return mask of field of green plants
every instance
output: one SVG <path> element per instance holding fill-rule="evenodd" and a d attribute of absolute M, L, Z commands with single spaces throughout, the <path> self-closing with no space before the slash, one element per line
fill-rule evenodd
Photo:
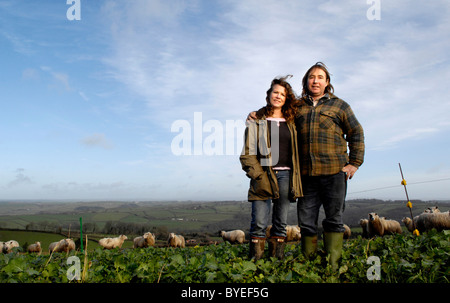
<path fill-rule="evenodd" d="M 266 257 L 256 262 L 248 258 L 248 245 L 232 245 L 225 243 L 215 245 L 180 248 L 159 248 L 102 250 L 98 248 L 85 254 L 80 252 L 62 253 L 55 253 L 51 255 L 36 255 L 17 252 L 8 254 L 0 254 L 0 283 L 22 282 L 29 283 L 68 282 L 105 283 L 266 283 L 317 282 L 336 282 L 369 283 L 400 282 L 406 283 L 415 282 L 448 283 L 450 275 L 450 231 L 435 232 L 434 230 L 419 236 L 414 236 L 408 233 L 371 239 L 356 238 L 345 241 L 341 264 L 338 272 L 333 272 L 327 264 L 325 256 L 320 253 L 313 260 L 305 260 L 297 243 L 291 243 L 286 246 L 286 258 L 280 261 Z M 374 264 L 366 262 L 371 255 L 379 258 L 380 280 L 369 280 L 367 274 Z M 79 260 L 79 264 L 68 262 L 69 256 L 76 256 Z M 69 280 L 72 274 L 79 270 L 79 279 Z M 322 244 L 319 240 L 319 250 Z"/>

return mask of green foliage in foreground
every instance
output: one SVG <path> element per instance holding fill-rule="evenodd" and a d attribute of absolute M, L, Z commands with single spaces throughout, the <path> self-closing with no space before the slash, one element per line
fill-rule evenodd
<path fill-rule="evenodd" d="M 86 265 L 84 254 L 71 252 L 69 256 L 76 255 L 80 258 L 81 282 L 109 283 L 127 282 L 162 283 L 181 282 L 185 283 L 208 282 L 242 282 L 265 283 L 316 282 L 427 282 L 449 283 L 450 274 L 449 266 L 450 248 L 450 231 L 437 232 L 433 231 L 418 237 L 408 234 L 375 238 L 370 240 L 359 238 L 345 241 L 341 265 L 338 272 L 333 273 L 324 256 L 320 254 L 311 261 L 305 260 L 298 244 L 288 244 L 286 248 L 287 257 L 281 261 L 267 257 L 256 262 L 248 258 L 248 245 L 236 245 L 224 244 L 181 249 L 163 248 L 129 249 L 105 251 L 98 249 L 88 253 Z M 68 255 L 64 253 L 54 253 L 52 257 L 27 254 L 0 254 L 0 282 L 68 282 L 67 273 L 72 264 L 67 264 Z M 380 260 L 381 280 L 368 280 L 366 274 L 372 264 L 366 264 L 369 256 L 377 256 Z"/>

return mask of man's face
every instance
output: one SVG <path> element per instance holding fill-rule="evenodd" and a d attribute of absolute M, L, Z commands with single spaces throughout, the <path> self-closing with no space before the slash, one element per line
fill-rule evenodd
<path fill-rule="evenodd" d="M 325 92 L 325 88 L 328 86 L 329 82 L 327 79 L 326 74 L 322 69 L 318 68 L 314 68 L 310 73 L 308 77 L 308 89 L 312 97 L 316 97 L 315 98 L 323 96 Z"/>

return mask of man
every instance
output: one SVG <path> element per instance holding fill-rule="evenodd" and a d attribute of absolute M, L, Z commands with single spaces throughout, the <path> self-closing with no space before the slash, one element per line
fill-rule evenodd
<path fill-rule="evenodd" d="M 303 89 L 298 114 L 295 122 L 298 130 L 303 192 L 304 196 L 300 199 L 297 205 L 297 213 L 302 235 L 302 250 L 307 259 L 317 251 L 317 230 L 319 210 L 322 204 L 325 212 L 325 218 L 322 222 L 324 232 L 323 237 L 325 250 L 330 257 L 330 263 L 335 271 L 338 267 L 338 262 L 341 256 L 344 229 L 342 220 L 347 186 L 347 180 L 352 178 L 363 161 L 364 157 L 364 134 L 362 128 L 349 105 L 334 95 L 334 89 L 330 82 L 330 74 L 323 63 L 318 62 L 307 71 L 302 81 Z M 347 154 L 347 144 L 349 150 Z"/>

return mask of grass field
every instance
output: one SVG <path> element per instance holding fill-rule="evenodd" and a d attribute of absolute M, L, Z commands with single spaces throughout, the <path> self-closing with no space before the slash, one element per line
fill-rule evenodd
<path fill-rule="evenodd" d="M 213 222 L 229 221 L 235 216 L 243 212 L 249 213 L 250 203 L 234 202 L 230 204 L 221 202 L 201 203 L 177 202 L 167 202 L 163 203 L 145 202 L 132 203 L 126 202 L 63 202 L 59 203 L 51 202 L 42 203 L 2 202 L 0 206 L 0 228 L 19 229 L 26 229 L 30 223 L 45 223 L 64 226 L 66 229 L 69 225 L 76 226 L 81 216 L 84 223 L 95 223 L 99 228 L 103 228 L 107 221 L 117 221 L 131 223 L 150 223 L 156 226 L 163 226 L 180 231 L 193 230 L 199 230 L 203 225 Z"/>
<path fill-rule="evenodd" d="M 58 235 L 53 233 L 62 233 L 66 235 L 70 232 L 75 241 L 79 236 L 79 220 L 81 216 L 84 224 L 96 225 L 95 231 L 85 232 L 91 240 L 89 248 L 98 248 L 97 240 L 106 235 L 101 232 L 107 222 L 120 222 L 126 224 L 145 224 L 146 227 L 161 228 L 165 231 L 165 235 L 170 232 L 182 233 L 188 236 L 197 233 L 204 233 L 219 240 L 219 230 L 241 229 L 247 232 L 249 227 L 251 203 L 236 201 L 208 202 L 111 202 L 0 202 L 0 229 L 30 230 L 34 232 L 0 230 L 0 241 L 17 240 L 22 245 L 26 243 L 30 244 L 40 240 L 45 251 L 48 247 L 48 244 L 61 239 L 62 235 Z M 344 214 L 344 222 L 352 228 L 352 233 L 356 235 L 362 231 L 359 225 L 360 218 L 367 218 L 368 212 L 376 212 L 380 215 L 400 221 L 404 216 L 410 216 L 408 209 L 403 201 L 357 200 L 346 201 L 346 208 Z M 420 213 L 427 207 L 438 205 L 442 212 L 450 209 L 450 203 L 442 201 L 413 201 L 413 215 Z M 288 224 L 297 224 L 296 211 L 296 204 L 292 203 Z M 124 248 L 132 246 L 132 239 L 141 234 L 126 234 L 129 238 L 124 244 Z M 156 238 L 160 246 L 164 245 L 168 236 Z M 36 232 L 47 231 L 54 234 Z M 324 217 L 322 213 L 318 222 Z M 115 234 L 107 236 L 118 236 Z"/>

